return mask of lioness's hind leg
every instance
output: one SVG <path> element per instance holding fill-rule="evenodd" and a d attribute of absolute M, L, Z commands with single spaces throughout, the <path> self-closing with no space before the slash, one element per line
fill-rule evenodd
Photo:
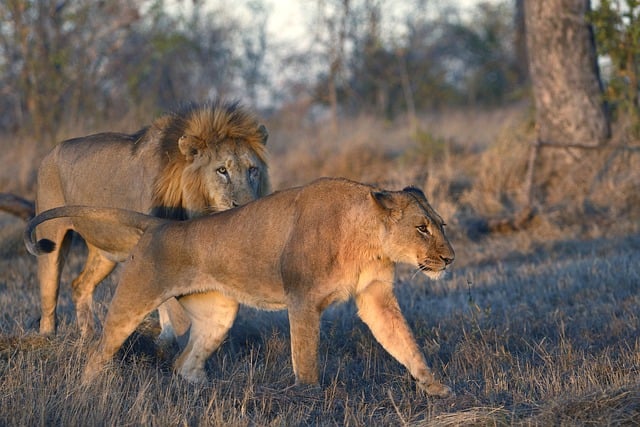
<path fill-rule="evenodd" d="M 88 251 L 87 259 L 84 268 L 78 277 L 73 281 L 72 286 L 73 292 L 72 297 L 76 307 L 77 321 L 82 337 L 92 336 L 94 331 L 93 306 L 93 294 L 96 287 L 115 267 L 116 263 L 104 257 L 96 247 L 87 243 Z"/>
<path fill-rule="evenodd" d="M 158 278 L 147 272 L 137 264 L 130 261 L 123 270 L 120 281 L 110 305 L 105 321 L 102 335 L 95 352 L 89 358 L 83 376 L 83 383 L 89 383 L 112 358 L 125 341 L 148 314 L 155 309 L 163 302 L 164 298 L 159 290 L 159 286 L 155 286 L 154 279 Z"/>
<path fill-rule="evenodd" d="M 414 378 L 418 381 L 418 385 L 430 395 L 445 397 L 451 394 L 451 389 L 437 381 L 427 364 L 403 316 L 393 291 L 391 282 L 379 282 L 372 283 L 355 297 L 358 310 L 358 314 L 369 327 L 377 341 L 397 360 L 406 367 Z"/>
<path fill-rule="evenodd" d="M 207 377 L 204 368 L 205 362 L 224 340 L 236 317 L 239 305 L 237 301 L 227 297 L 216 291 L 185 296 L 178 301 L 184 307 L 191 321 L 191 327 L 189 335 L 189 341 L 186 348 L 176 361 L 175 368 L 178 374 L 190 382 L 201 383 L 206 381 Z"/>

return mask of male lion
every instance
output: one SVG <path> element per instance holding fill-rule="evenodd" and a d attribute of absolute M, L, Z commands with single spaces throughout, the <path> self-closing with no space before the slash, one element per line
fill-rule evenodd
<path fill-rule="evenodd" d="M 223 210 L 246 203 L 270 192 L 265 149 L 267 130 L 256 121 L 255 117 L 236 102 L 230 103 L 216 101 L 199 105 L 191 104 L 179 111 L 161 116 L 149 126 L 134 134 L 102 133 L 65 141 L 55 147 L 44 159 L 39 168 L 36 201 L 37 213 L 60 206 L 79 205 L 121 208 L 172 219 L 187 219 L 211 212 Z M 93 290 L 114 268 L 116 263 L 129 255 L 113 249 L 108 242 L 108 229 L 105 236 L 95 236 L 85 233 L 87 224 L 79 218 L 72 220 L 68 219 L 46 223 L 38 231 L 38 235 L 56 243 L 56 250 L 38 259 L 38 272 L 41 296 L 41 310 L 40 333 L 53 334 L 56 328 L 56 308 L 61 270 L 68 247 L 65 237 L 69 230 L 74 230 L 86 239 L 88 254 L 84 269 L 72 284 L 78 324 L 83 335 L 93 333 Z M 173 332 L 169 323 L 170 312 L 159 310 L 162 329 L 161 339 L 171 339 Z"/>
<path fill-rule="evenodd" d="M 50 219 L 69 216 L 79 218 L 95 229 L 97 238 L 112 237 L 109 243 L 131 253 L 125 264 L 105 322 L 103 334 L 94 354 L 90 355 L 84 373 L 87 382 L 94 378 L 148 313 L 169 298 L 176 296 L 192 321 L 188 345 L 175 363 L 180 375 L 192 382 L 206 381 L 204 362 L 225 337 L 235 318 L 240 303 L 267 310 L 289 309 L 292 362 L 297 383 L 313 384 L 318 382 L 317 355 L 321 312 L 331 304 L 355 297 L 359 315 L 385 349 L 409 370 L 420 386 L 430 395 L 447 396 L 452 391 L 436 380 L 405 321 L 393 292 L 394 263 L 404 262 L 415 266 L 434 279 L 440 277 L 454 258 L 454 252 L 444 233 L 442 219 L 429 204 L 421 191 L 410 187 L 396 193 L 342 179 L 320 179 L 306 186 L 281 191 L 234 209 L 187 221 L 171 221 L 122 210 L 79 207 L 66 207 L 44 212 L 29 223 L 25 232 L 25 243 L 31 253 L 38 254 L 52 249 L 49 240 L 34 241 L 33 232 L 37 225 Z"/>

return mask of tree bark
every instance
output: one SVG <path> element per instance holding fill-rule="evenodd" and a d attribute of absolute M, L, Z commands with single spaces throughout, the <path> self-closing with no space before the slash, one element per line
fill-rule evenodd
<path fill-rule="evenodd" d="M 525 0 L 526 41 L 529 58 L 529 69 L 536 109 L 537 136 L 540 143 L 567 144 L 578 144 L 592 146 L 600 145 L 609 138 L 610 130 L 602 95 L 602 88 L 597 64 L 594 38 L 591 26 L 587 23 L 587 14 L 589 10 L 589 0 Z"/>

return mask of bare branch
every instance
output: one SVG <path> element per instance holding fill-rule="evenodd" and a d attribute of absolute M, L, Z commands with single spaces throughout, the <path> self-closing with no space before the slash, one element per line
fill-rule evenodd
<path fill-rule="evenodd" d="M 10 193 L 0 193 L 0 210 L 19 217 L 26 221 L 32 218 L 35 214 L 35 203 L 32 201 Z"/>

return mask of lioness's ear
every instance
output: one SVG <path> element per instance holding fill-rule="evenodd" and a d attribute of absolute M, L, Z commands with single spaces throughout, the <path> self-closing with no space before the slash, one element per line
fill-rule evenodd
<path fill-rule="evenodd" d="M 383 191 L 371 191 L 371 195 L 376 205 L 381 208 L 387 210 L 392 210 L 395 206 L 395 202 L 392 196 L 389 192 Z"/>
<path fill-rule="evenodd" d="M 263 145 L 266 145 L 267 141 L 269 135 L 266 127 L 262 124 L 258 126 L 258 132 L 261 136 L 261 141 Z"/>
<path fill-rule="evenodd" d="M 201 151 L 204 147 L 203 141 L 199 138 L 195 136 L 185 134 L 180 137 L 178 141 L 178 145 L 181 153 L 185 156 L 188 161 L 192 161 Z"/>
<path fill-rule="evenodd" d="M 398 221 L 402 216 L 402 210 L 397 200 L 393 193 L 386 191 L 371 191 L 371 195 L 375 205 L 383 212 L 385 218 L 390 220 L 393 222 Z"/>

